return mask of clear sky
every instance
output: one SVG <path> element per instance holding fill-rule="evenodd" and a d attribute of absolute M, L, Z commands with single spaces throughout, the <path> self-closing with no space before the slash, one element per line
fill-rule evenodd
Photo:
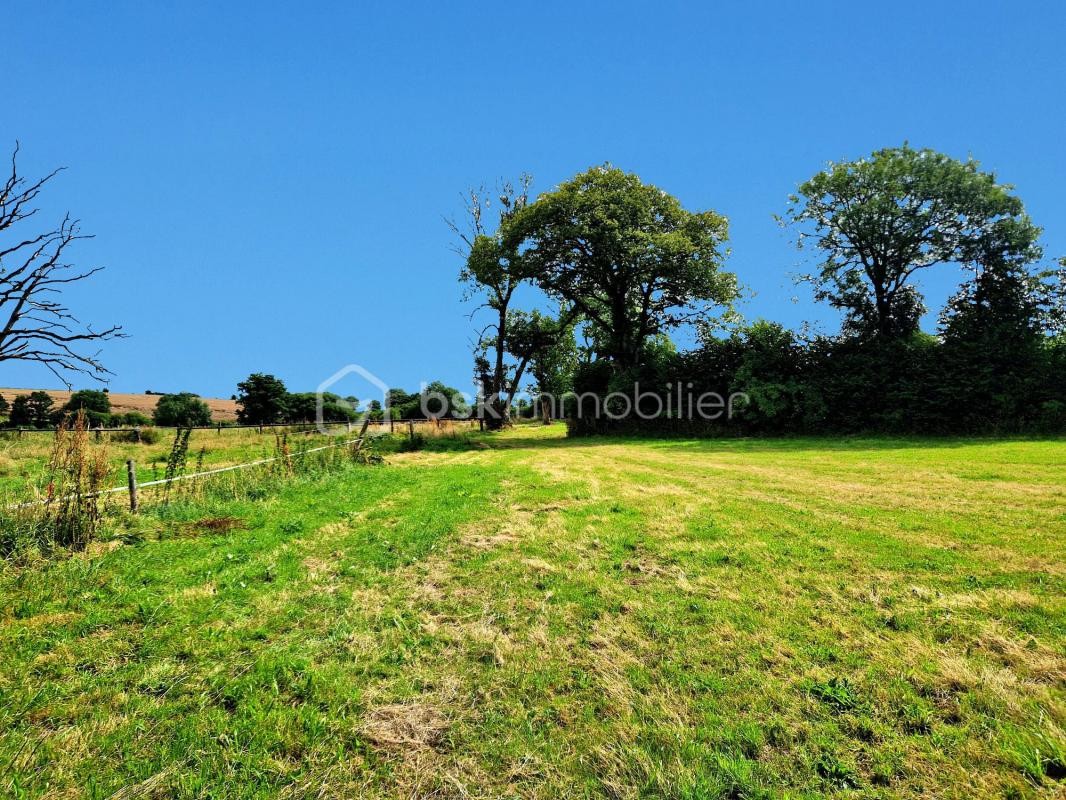
<path fill-rule="evenodd" d="M 457 261 L 443 217 L 458 213 L 463 188 L 529 171 L 542 191 L 597 163 L 611 162 L 676 195 L 689 209 L 713 209 L 731 218 L 731 268 L 755 294 L 741 311 L 797 326 L 807 319 L 835 331 L 836 318 L 790 282 L 801 256 L 773 219 L 797 185 L 826 163 L 904 142 L 979 160 L 1017 190 L 1044 234 L 1048 256 L 1066 254 L 1066 4 L 924 2 L 916 3 L 284 3 L 5 3 L 2 11 L 4 80 L 0 100 L 0 147 L 22 140 L 22 170 L 30 176 L 66 164 L 41 205 L 52 219 L 69 209 L 96 238 L 77 249 L 77 263 L 108 268 L 67 297 L 77 314 L 98 324 L 123 323 L 131 338 L 105 346 L 114 391 L 188 391 L 226 397 L 250 371 L 274 372 L 294 390 L 311 390 L 340 367 L 357 362 L 395 386 L 436 379 L 469 389 L 472 325 L 460 300 Z M 43 367 L 0 364 L 0 386 L 57 387 Z M 948 271 L 924 279 L 929 306 L 937 308 L 959 278 Z"/>

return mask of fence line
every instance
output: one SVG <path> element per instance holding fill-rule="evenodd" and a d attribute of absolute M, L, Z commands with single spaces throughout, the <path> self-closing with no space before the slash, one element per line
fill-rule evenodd
<path fill-rule="evenodd" d="M 128 482 L 127 486 L 120 486 L 88 493 L 82 496 L 88 498 L 96 498 L 122 492 L 129 492 L 132 510 L 136 510 L 137 501 L 136 496 L 139 489 L 171 484 L 184 480 L 209 476 L 265 464 L 347 445 L 358 444 L 357 450 L 361 448 L 364 441 L 369 438 L 368 429 L 371 423 L 369 419 L 364 421 L 358 436 L 347 440 L 298 451 L 294 453 L 275 456 L 241 464 L 225 466 L 190 474 L 185 474 L 141 483 L 137 483 L 135 476 L 135 463 L 127 460 Z M 62 498 L 55 498 L 11 504 L 6 508 L 17 509 L 46 505 L 73 496 L 69 495 Z M 414 424 L 434 423 L 438 420 L 406 420 L 409 433 L 413 437 Z M 474 422 L 478 420 L 443 420 L 439 422 Z M 388 421 L 373 423 L 379 426 L 389 425 Z"/>
<path fill-rule="evenodd" d="M 86 498 L 96 498 L 122 492 L 130 493 L 134 498 L 138 489 L 172 484 L 179 481 L 213 475 L 274 462 L 280 460 L 298 457 L 302 455 L 357 443 L 361 446 L 367 435 L 363 434 L 355 438 L 288 454 L 261 459 L 241 464 L 227 466 L 199 472 L 139 483 L 133 477 L 126 485 L 89 492 L 82 496 Z M 61 498 L 56 498 L 12 504 L 6 507 L 12 509 L 26 508 L 50 504 L 74 496 L 68 495 Z M 134 474 L 132 461 L 126 463 L 130 474 Z"/>

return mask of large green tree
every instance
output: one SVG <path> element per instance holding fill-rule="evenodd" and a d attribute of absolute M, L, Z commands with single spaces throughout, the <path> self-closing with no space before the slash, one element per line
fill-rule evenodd
<path fill-rule="evenodd" d="M 273 375 L 258 373 L 254 373 L 238 384 L 237 405 L 237 418 L 241 424 L 272 424 L 282 421 L 287 411 L 286 402 L 288 393 L 284 383 Z"/>
<path fill-rule="evenodd" d="M 84 389 L 73 392 L 70 398 L 60 411 L 62 415 L 74 416 L 79 411 L 83 411 L 90 426 L 103 426 L 110 423 L 111 415 L 111 406 L 109 394 L 102 390 Z"/>
<path fill-rule="evenodd" d="M 12 426 L 23 427 L 45 428 L 49 426 L 54 402 L 49 394 L 43 391 L 35 391 L 27 395 L 20 395 L 16 396 L 11 406 L 9 421 Z"/>
<path fill-rule="evenodd" d="M 501 223 L 503 248 L 521 255 L 523 267 L 546 292 L 564 302 L 596 329 L 603 355 L 620 371 L 637 366 L 646 339 L 690 321 L 708 317 L 714 306 L 729 306 L 737 296 L 736 276 L 721 269 L 728 229 L 727 218 L 713 211 L 690 212 L 673 196 L 631 174 L 606 164 L 586 171 L 522 208 Z"/>
<path fill-rule="evenodd" d="M 814 284 L 816 297 L 846 312 L 845 329 L 856 334 L 896 337 L 915 331 L 925 307 L 911 279 L 917 271 L 946 263 L 1028 262 L 1040 256 L 1036 241 L 1039 232 L 1026 215 L 1021 201 L 972 159 L 962 162 L 928 149 L 919 150 L 906 146 L 883 149 L 857 161 L 833 164 L 801 185 L 792 198 L 785 218 L 798 228 L 801 246 L 810 238 L 825 256 L 814 273 L 804 278 Z"/>

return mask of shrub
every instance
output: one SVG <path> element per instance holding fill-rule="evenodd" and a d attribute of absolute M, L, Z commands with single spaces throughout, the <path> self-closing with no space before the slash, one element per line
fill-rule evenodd
<path fill-rule="evenodd" d="M 161 396 L 153 413 L 153 419 L 156 425 L 170 427 L 198 427 L 211 425 L 211 412 L 207 404 L 200 399 L 198 395 L 186 392 L 174 394 L 169 394 Z"/>
<path fill-rule="evenodd" d="M 63 408 L 64 412 L 75 413 L 80 410 L 96 413 L 102 415 L 109 415 L 112 410 L 108 393 L 104 391 L 86 389 L 75 391 Z"/>
<path fill-rule="evenodd" d="M 426 444 L 426 438 L 422 433 L 417 433 L 410 437 L 402 439 L 399 443 L 398 448 L 398 452 L 410 452 L 419 451 L 425 448 Z"/>
<path fill-rule="evenodd" d="M 119 431 L 111 434 L 112 441 L 128 443 L 138 443 L 148 445 L 153 445 L 158 443 L 161 439 L 161 434 L 158 429 L 151 427 L 144 427 L 126 431 Z"/>
<path fill-rule="evenodd" d="M 151 418 L 137 411 L 132 411 L 122 414 L 112 415 L 111 420 L 112 426 L 142 427 L 153 424 Z"/>

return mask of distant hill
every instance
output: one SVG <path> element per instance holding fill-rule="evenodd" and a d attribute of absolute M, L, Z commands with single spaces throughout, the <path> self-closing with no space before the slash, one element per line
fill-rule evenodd
<path fill-rule="evenodd" d="M 139 394 L 108 392 L 113 413 L 123 413 L 134 411 L 150 416 L 154 410 L 160 395 L 154 394 Z M 214 421 L 232 421 L 236 419 L 236 402 L 228 399 L 202 397 L 201 399 L 210 407 Z M 52 397 L 57 408 L 69 401 L 71 391 L 44 390 Z M 31 389 L 0 388 L 0 395 L 4 396 L 9 402 L 13 401 L 16 395 L 29 393 L 37 390 Z"/>

